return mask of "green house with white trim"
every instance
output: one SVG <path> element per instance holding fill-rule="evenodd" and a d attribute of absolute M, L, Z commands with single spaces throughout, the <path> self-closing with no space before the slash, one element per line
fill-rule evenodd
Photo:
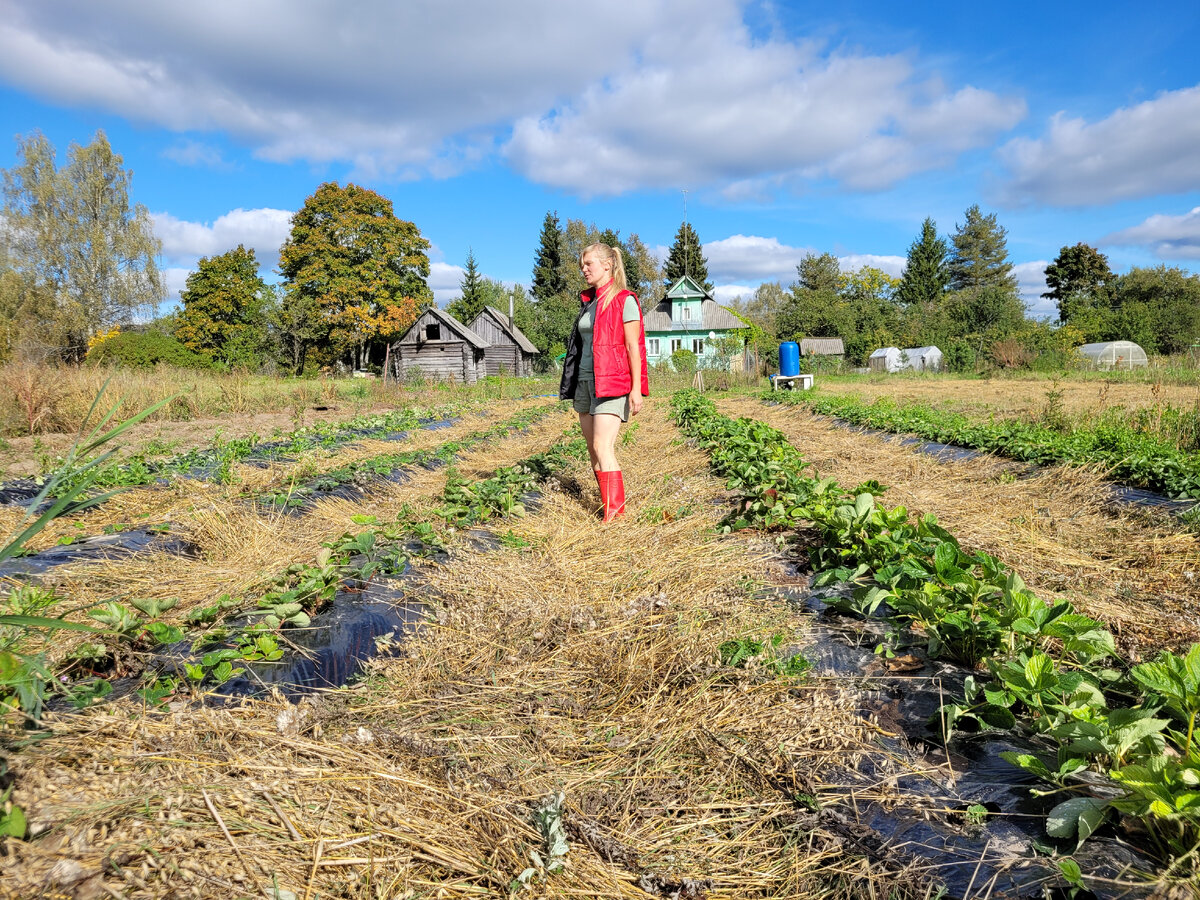
<path fill-rule="evenodd" d="M 699 368 L 711 368 L 718 362 L 713 342 L 746 326 L 731 313 L 720 306 L 704 288 L 689 276 L 685 275 L 672 284 L 661 301 L 652 309 L 644 312 L 648 364 L 652 366 L 663 360 L 668 360 L 673 352 L 679 349 L 686 349 L 696 353 Z"/>

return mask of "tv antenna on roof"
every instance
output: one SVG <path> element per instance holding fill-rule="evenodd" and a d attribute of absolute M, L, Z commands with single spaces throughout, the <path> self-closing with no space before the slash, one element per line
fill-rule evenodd
<path fill-rule="evenodd" d="M 681 193 L 683 197 L 684 229 L 684 248 L 685 276 L 690 277 L 690 235 L 688 225 L 686 199 L 688 189 L 681 189 Z"/>

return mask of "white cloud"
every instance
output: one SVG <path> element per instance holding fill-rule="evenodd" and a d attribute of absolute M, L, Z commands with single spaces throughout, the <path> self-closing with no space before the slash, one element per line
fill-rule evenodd
<path fill-rule="evenodd" d="M 1000 197 L 1007 203 L 1073 206 L 1101 205 L 1124 199 L 1194 191 L 1200 183 L 1200 86 L 1163 93 L 1156 98 L 1131 107 L 1119 108 L 1106 118 L 1091 123 L 1059 113 L 1051 119 L 1047 135 L 1036 140 L 1021 138 L 1009 142 L 999 153 L 1011 173 L 1009 181 L 1001 187 Z"/>
<path fill-rule="evenodd" d="M 152 213 L 156 234 L 162 240 L 164 257 L 173 262 L 194 264 L 201 257 L 223 254 L 241 244 L 254 250 L 262 268 L 268 273 L 278 265 L 279 250 L 290 232 L 291 211 L 270 208 L 244 209 L 239 208 L 222 215 L 211 223 L 193 222 L 179 219 L 168 213 Z"/>
<path fill-rule="evenodd" d="M 445 174 L 489 151 L 510 120 L 550 106 L 625 63 L 640 35 L 657 32 L 682 18 L 690 0 L 610 0 L 603 12 L 604 52 L 580 52 L 580 22 L 600 19 L 601 13 L 584 0 L 530 0 L 501 4 L 488 2 L 398 3 L 387 0 L 363 0 L 350 9 L 335 0 L 305 2 L 213 0 L 203 4 L 149 4 L 136 0 L 111 0 L 102 7 L 88 0 L 62 0 L 56 3 L 7 3 L 0 27 L 0 79 L 55 102 L 96 107 L 179 131 L 225 130 L 269 160 L 351 161 L 362 171 L 407 175 L 429 171 Z"/>
<path fill-rule="evenodd" d="M 364 0 L 349 8 L 335 1 L 213 0 L 203 4 L 147 3 L 142 0 L 57 0 L 53 3 L 6 2 L 0 22 L 0 81 L 55 103 L 97 108 L 183 133 L 223 132 L 269 161 L 351 162 L 358 177 L 447 175 L 500 153 L 532 180 L 589 194 L 611 194 L 639 187 L 740 183 L 746 190 L 772 189 L 799 178 L 835 179 L 854 189 L 880 189 L 914 172 L 946 165 L 960 152 L 992 140 L 1024 117 L 1024 102 L 970 86 L 949 87 L 920 75 L 915 59 L 829 50 L 783 37 L 755 40 L 742 20 L 749 0 L 609 0 L 602 9 L 584 0 L 457 0 L 416 3 Z M 184 143 L 168 152 L 181 161 L 211 164 L 219 159 L 211 147 Z"/>
<path fill-rule="evenodd" d="M 194 269 L 183 267 L 166 267 L 161 272 L 165 291 L 166 303 L 170 306 L 176 304 L 179 299 L 179 294 L 186 286 L 186 280 Z"/>
<path fill-rule="evenodd" d="M 907 261 L 907 257 L 891 255 L 859 254 L 849 254 L 838 258 L 839 266 L 842 272 L 852 272 L 866 266 L 878 269 L 894 277 L 901 277 Z"/>
<path fill-rule="evenodd" d="M 232 167 L 224 158 L 221 150 L 214 146 L 201 142 L 189 139 L 180 141 L 170 146 L 163 151 L 162 155 L 166 158 L 185 166 L 194 166 L 222 170 L 226 170 Z"/>
<path fill-rule="evenodd" d="M 1044 271 L 1049 263 L 1046 259 L 1014 264 L 1013 272 L 1018 281 L 1018 288 L 1021 298 L 1027 303 L 1027 314 L 1034 318 L 1057 317 L 1058 311 L 1054 300 L 1040 296 L 1048 289 L 1045 280 Z"/>
<path fill-rule="evenodd" d="M 740 284 L 724 284 L 714 286 L 712 293 L 713 298 L 718 304 L 727 305 L 736 299 L 741 298 L 747 299 L 753 297 L 758 285 L 753 286 Z"/>
<path fill-rule="evenodd" d="M 737 234 L 727 238 L 703 244 L 703 253 L 708 262 L 709 275 L 715 279 L 734 281 L 747 280 L 762 282 L 781 280 L 786 283 L 796 279 L 796 267 L 805 255 L 815 252 L 810 248 L 789 246 L 781 243 L 777 238 Z"/>
<path fill-rule="evenodd" d="M 1163 214 L 1153 215 L 1140 224 L 1111 234 L 1101 240 L 1101 244 L 1145 247 L 1153 252 L 1158 258 L 1195 260 L 1200 259 L 1200 206 L 1185 214 L 1176 216 Z"/>
<path fill-rule="evenodd" d="M 461 283 L 465 275 L 465 270 L 460 266 L 439 262 L 430 262 L 430 274 L 426 281 L 434 293 L 435 300 L 439 306 L 444 306 L 449 302 L 461 296 Z"/>
<path fill-rule="evenodd" d="M 832 178 L 855 189 L 880 190 L 915 172 L 944 166 L 960 151 L 986 143 L 1024 117 L 1025 102 L 972 87 L 950 90 L 936 80 L 918 81 L 914 64 L 904 57 L 823 53 L 813 44 L 780 40 L 754 41 L 743 21 L 739 4 L 714 5 L 685 31 L 675 27 L 647 37 L 636 66 L 626 67 L 546 113 L 524 116 L 516 122 L 506 152 L 513 166 L 531 178 L 588 195 L 612 195 L 635 189 L 733 182 L 735 195 L 753 196 L 788 178 Z"/>

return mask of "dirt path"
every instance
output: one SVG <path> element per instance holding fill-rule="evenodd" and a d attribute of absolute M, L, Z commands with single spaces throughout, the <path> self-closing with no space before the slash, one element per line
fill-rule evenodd
<path fill-rule="evenodd" d="M 1046 468 L 1026 477 L 1021 466 L 993 458 L 942 462 L 892 440 L 843 429 L 798 407 L 765 405 L 754 398 L 718 401 L 725 414 L 755 418 L 779 427 L 804 454 L 822 477 L 833 477 L 848 488 L 873 478 L 890 487 L 883 500 L 889 505 L 904 505 L 914 514 L 932 513 L 969 548 L 983 549 L 1014 567 L 1044 599 L 1060 596 L 1071 599 L 1079 608 L 1109 624 L 1125 652 L 1148 658 L 1161 648 L 1181 648 L 1200 639 L 1200 546 L 1195 535 L 1181 531 L 1178 524 L 1139 510 L 1113 511 L 1106 502 L 1106 484 L 1099 473 L 1072 467 Z"/>

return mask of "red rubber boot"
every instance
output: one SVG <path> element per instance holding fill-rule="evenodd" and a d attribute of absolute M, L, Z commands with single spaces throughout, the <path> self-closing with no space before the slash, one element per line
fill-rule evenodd
<path fill-rule="evenodd" d="M 625 513 L 625 499 L 622 472 L 618 470 L 597 473 L 600 482 L 601 496 L 604 506 L 603 522 L 609 522 Z"/>

